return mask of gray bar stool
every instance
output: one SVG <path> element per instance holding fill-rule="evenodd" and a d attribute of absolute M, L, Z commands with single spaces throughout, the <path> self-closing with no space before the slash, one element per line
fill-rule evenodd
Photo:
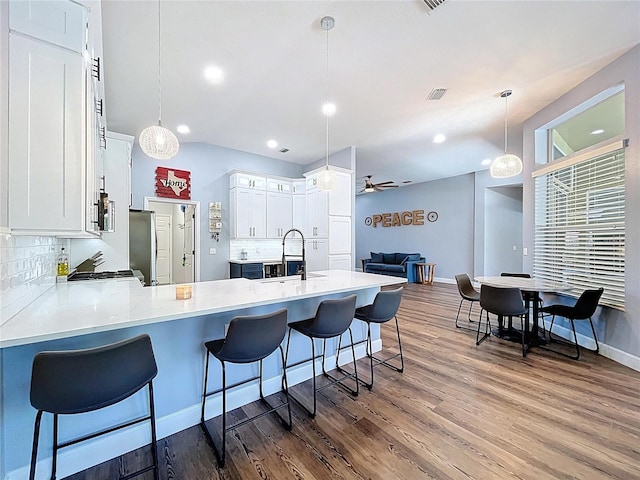
<path fill-rule="evenodd" d="M 60 351 L 46 351 L 38 353 L 34 358 L 32 370 L 30 400 L 33 407 L 37 409 L 35 423 L 30 473 L 30 480 L 35 478 L 40 425 L 43 412 L 53 413 L 53 453 L 51 479 L 55 480 L 56 476 L 57 454 L 59 449 L 149 420 L 151 428 L 151 444 L 153 459 L 153 464 L 121 478 L 121 480 L 129 479 L 153 469 L 154 479 L 158 480 L 158 465 L 157 460 L 155 418 L 152 380 L 157 374 L 157 368 L 149 335 L 141 335 L 136 337 L 108 345 L 84 350 Z M 66 415 L 90 412 L 115 404 L 133 395 L 146 386 L 149 390 L 149 415 L 125 423 L 99 432 L 87 435 L 58 444 L 58 417 L 62 414 Z"/>
<path fill-rule="evenodd" d="M 287 324 L 287 309 L 281 309 L 272 313 L 261 315 L 234 317 L 231 321 L 225 338 L 206 342 L 205 346 L 207 350 L 201 416 L 201 426 L 212 445 L 220 466 L 224 467 L 226 451 L 226 432 L 266 415 L 275 412 L 279 409 L 286 406 L 288 410 L 288 423 L 278 415 L 284 426 L 287 430 L 291 430 L 292 424 L 288 390 L 286 378 L 285 357 L 281 344 L 285 336 Z M 250 382 L 259 379 L 260 399 L 268 406 L 268 410 L 230 426 L 226 426 L 226 396 L 227 390 Z M 283 366 L 283 374 L 282 385 L 288 402 L 273 407 L 264 397 L 262 379 L 262 361 L 273 353 L 279 347 Z M 206 398 L 222 391 L 222 448 L 219 450 L 205 421 L 205 406 Z M 226 370 L 225 366 L 227 362 L 243 364 L 259 362 L 259 374 L 231 385 L 226 386 Z M 222 370 L 222 388 L 208 393 L 207 388 L 210 354 L 220 361 Z"/>
<path fill-rule="evenodd" d="M 397 315 L 398 310 L 401 302 L 403 287 L 392 290 L 384 290 L 377 293 L 373 303 L 369 305 L 358 308 L 355 312 L 355 318 L 364 322 L 367 324 L 367 337 L 366 341 L 367 349 L 367 355 L 370 361 L 370 383 L 360 380 L 370 391 L 372 389 L 374 381 L 374 365 L 383 365 L 396 371 L 402 373 L 404 369 L 404 361 Z M 395 318 L 397 338 L 398 340 L 399 353 L 384 359 L 377 358 L 373 355 L 371 333 L 371 323 L 383 324 L 389 321 Z M 387 362 L 400 356 L 400 366 L 396 366 Z"/>
<path fill-rule="evenodd" d="M 351 295 L 346 298 L 325 300 L 320 303 L 314 317 L 304 320 L 291 323 L 287 341 L 287 349 L 285 359 L 285 369 L 293 367 L 311 361 L 313 374 L 313 411 L 307 407 L 290 392 L 290 397 L 306 410 L 310 417 L 314 418 L 317 410 L 317 392 L 332 385 L 337 384 L 341 386 L 354 396 L 358 395 L 359 391 L 353 335 L 350 327 L 355 313 L 356 295 Z M 340 337 L 336 354 L 336 367 L 338 366 L 339 356 L 341 348 L 341 335 L 349 330 L 353 358 L 354 374 L 346 374 L 339 378 L 331 376 L 325 369 L 326 339 Z M 292 364 L 287 363 L 289 351 L 289 347 L 292 329 L 311 339 L 312 357 Z M 316 373 L 315 362 L 316 358 L 322 358 L 322 366 L 323 374 L 332 381 L 316 388 Z M 315 355 L 315 338 L 323 339 L 323 350 L 321 355 Z M 342 382 L 347 378 L 353 378 L 355 382 L 355 390 L 351 390 Z"/>

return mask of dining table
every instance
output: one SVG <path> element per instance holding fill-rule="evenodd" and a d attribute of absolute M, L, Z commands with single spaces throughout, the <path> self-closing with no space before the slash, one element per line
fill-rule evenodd
<path fill-rule="evenodd" d="M 566 286 L 541 279 L 510 276 L 478 276 L 473 279 L 477 282 L 495 287 L 508 288 L 518 288 L 525 294 L 525 298 L 532 304 L 532 307 L 527 309 L 527 325 L 532 325 L 531 330 L 527 332 L 527 352 L 533 347 L 545 344 L 546 342 L 544 338 L 540 338 L 538 334 L 539 325 L 538 321 L 540 313 L 540 294 L 545 293 L 559 293 L 566 290 Z M 500 328 L 498 336 L 509 339 L 512 333 L 508 330 L 503 332 Z M 521 333 L 512 336 L 514 341 L 521 341 Z"/>

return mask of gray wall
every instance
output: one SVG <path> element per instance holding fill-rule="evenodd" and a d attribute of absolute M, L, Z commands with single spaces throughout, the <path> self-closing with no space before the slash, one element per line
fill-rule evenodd
<path fill-rule="evenodd" d="M 474 174 L 466 175 L 393 189 L 382 192 L 363 194 L 356 196 L 354 221 L 356 226 L 356 266 L 361 267 L 360 259 L 370 258 L 370 252 L 392 252 L 421 253 L 428 262 L 437 263 L 435 277 L 452 279 L 456 274 L 463 272 L 472 273 L 473 267 L 474 237 Z M 435 210 L 438 214 L 438 220 L 432 223 L 425 220 L 425 225 L 411 225 L 396 227 L 375 227 L 365 225 L 365 218 L 377 213 L 388 213 L 416 210 L 423 209 L 426 213 Z"/>
<path fill-rule="evenodd" d="M 599 340 L 606 344 L 604 353 L 620 361 L 626 361 L 640 370 L 640 293 L 640 200 L 640 44 L 635 47 L 527 120 L 523 128 L 524 181 L 523 188 L 524 222 L 523 232 L 524 246 L 529 248 L 529 256 L 525 258 L 525 269 L 532 270 L 533 260 L 534 216 L 534 183 L 530 174 L 535 168 L 535 131 L 566 112 L 588 100 L 604 90 L 624 82 L 625 88 L 625 138 L 629 138 L 629 146 L 626 151 L 626 276 L 625 312 L 604 308 L 598 310 L 595 319 Z M 589 327 L 582 322 L 578 322 L 582 332 Z"/>
<path fill-rule="evenodd" d="M 493 276 L 498 275 L 502 272 L 523 272 L 522 245 L 522 223 L 523 219 L 522 200 L 522 187 L 494 187 L 485 189 L 485 233 L 484 268 L 483 275 Z"/>
<path fill-rule="evenodd" d="M 143 209 L 144 196 L 155 197 L 155 170 L 157 166 L 170 167 L 191 172 L 191 199 L 200 202 L 200 218 L 195 220 L 200 222 L 200 250 L 203 254 L 195 261 L 200 263 L 200 280 L 204 281 L 228 278 L 229 242 L 229 172 L 235 169 L 286 177 L 301 178 L 303 171 L 309 170 L 304 166 L 213 145 L 198 143 L 182 143 L 178 155 L 170 161 L 160 161 L 149 158 L 140 149 L 136 142 L 133 150 L 132 169 L 132 189 L 133 201 L 132 208 Z M 223 221 L 223 228 L 219 243 L 212 239 L 208 229 L 208 202 L 222 201 Z M 208 255 L 210 246 L 218 250 L 216 255 Z"/>

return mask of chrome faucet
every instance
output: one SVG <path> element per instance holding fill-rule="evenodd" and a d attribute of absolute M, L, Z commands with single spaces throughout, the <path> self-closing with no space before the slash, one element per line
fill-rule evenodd
<path fill-rule="evenodd" d="M 282 240 L 282 266 L 285 277 L 287 274 L 287 257 L 301 258 L 302 264 L 298 268 L 296 274 L 301 274 L 301 280 L 306 280 L 306 266 L 305 245 L 305 241 L 303 233 L 299 229 L 293 228 L 285 233 Z M 288 235 L 293 232 L 297 232 L 300 234 L 302 241 L 302 250 L 301 255 L 296 255 L 290 256 L 285 255 L 285 249 L 286 239 Z"/>

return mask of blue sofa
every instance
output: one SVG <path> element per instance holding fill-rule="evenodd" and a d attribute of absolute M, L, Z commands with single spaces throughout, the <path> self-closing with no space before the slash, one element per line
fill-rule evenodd
<path fill-rule="evenodd" d="M 415 264 L 419 262 L 425 262 L 425 258 L 418 253 L 379 253 L 371 252 L 371 258 L 363 260 L 363 271 L 366 273 L 382 274 L 407 278 L 408 282 L 416 283 L 417 279 Z"/>

